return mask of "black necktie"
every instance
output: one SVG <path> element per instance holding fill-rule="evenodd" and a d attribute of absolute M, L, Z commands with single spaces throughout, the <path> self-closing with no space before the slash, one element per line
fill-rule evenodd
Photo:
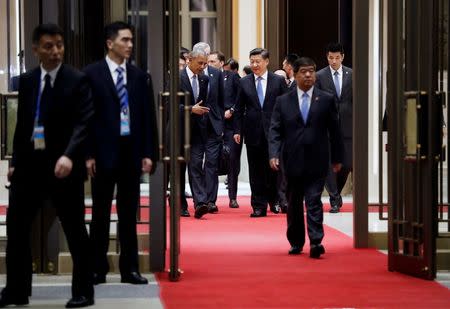
<path fill-rule="evenodd" d="M 51 84 L 51 78 L 49 74 L 45 74 L 45 83 L 41 96 L 39 109 L 39 113 L 38 124 L 42 124 L 43 120 L 43 118 L 46 112 L 48 107 L 51 100 L 52 87 Z"/>

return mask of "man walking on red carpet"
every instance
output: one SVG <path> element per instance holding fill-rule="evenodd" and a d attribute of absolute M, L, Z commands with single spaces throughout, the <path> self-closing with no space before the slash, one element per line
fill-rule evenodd
<path fill-rule="evenodd" d="M 338 115 L 334 96 L 314 87 L 316 66 L 313 60 L 303 56 L 294 62 L 293 67 L 298 88 L 278 98 L 273 111 L 269 133 L 269 147 L 270 165 L 273 170 L 279 171 L 281 161 L 286 172 L 287 185 L 286 194 L 288 205 L 287 218 L 288 222 L 287 237 L 291 245 L 290 254 L 298 254 L 302 252 L 305 241 L 305 230 L 303 212 L 303 199 L 305 203 L 307 215 L 308 233 L 310 241 L 310 258 L 318 258 L 326 251 L 321 243 L 324 235 L 323 228 L 323 206 L 321 200 L 330 159 L 335 173 L 341 169 L 342 143 L 338 121 Z"/>

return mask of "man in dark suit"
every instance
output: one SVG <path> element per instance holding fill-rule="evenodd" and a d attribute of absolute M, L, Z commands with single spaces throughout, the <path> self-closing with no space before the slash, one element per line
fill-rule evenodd
<path fill-rule="evenodd" d="M 89 240 L 84 219 L 84 182 L 85 174 L 84 161 L 88 122 L 93 114 L 91 93 L 85 75 L 62 63 L 64 52 L 63 31 L 55 24 L 42 24 L 33 31 L 33 49 L 40 61 L 40 66 L 20 76 L 17 124 L 14 137 L 12 161 L 8 176 L 11 182 L 10 201 L 7 216 L 7 230 L 8 242 L 6 251 L 7 283 L 1 294 L 0 307 L 28 304 L 31 293 L 32 273 L 31 264 L 30 233 L 32 222 L 39 208 L 48 200 L 55 207 L 66 237 L 73 261 L 72 297 L 65 306 L 69 308 L 88 306 L 94 304 L 94 292 L 92 280 L 92 270 L 89 260 Z"/>
<path fill-rule="evenodd" d="M 344 57 L 344 51 L 343 46 L 339 43 L 330 43 L 327 47 L 326 54 L 329 65 L 317 72 L 316 87 L 333 94 L 336 98 L 339 117 L 339 122 L 344 144 L 343 166 L 339 172 L 335 173 L 330 169 L 325 186 L 329 194 L 331 207 L 330 213 L 338 213 L 342 205 L 342 201 L 341 192 L 347 180 L 349 174 L 352 170 L 352 127 L 353 123 L 352 118 L 352 111 L 353 107 L 352 96 L 352 69 L 342 65 Z"/>
<path fill-rule="evenodd" d="M 242 145 L 235 143 L 233 136 L 234 132 L 233 125 L 233 114 L 236 106 L 236 102 L 239 86 L 240 77 L 238 73 L 230 70 L 223 70 L 225 56 L 219 51 L 212 51 L 208 57 L 208 65 L 209 67 L 213 66 L 222 71 L 223 83 L 223 99 L 225 112 L 224 113 L 224 137 L 223 135 L 224 144 L 230 149 L 229 168 L 229 172 L 227 176 L 228 194 L 230 199 L 229 204 L 229 208 L 238 208 L 239 206 L 237 199 L 237 191 L 238 177 L 240 170 L 240 160 Z M 235 64 L 237 62 L 231 62 Z"/>
<path fill-rule="evenodd" d="M 209 112 L 204 117 L 204 138 L 193 143 L 191 147 L 191 160 L 189 163 L 189 174 L 193 192 L 194 204 L 198 199 L 202 204 L 205 194 L 209 212 L 214 213 L 218 212 L 218 208 L 216 204 L 218 187 L 218 171 L 219 157 L 223 141 L 224 120 L 223 93 L 223 79 L 221 70 L 215 68 L 207 64 L 202 72 L 208 77 L 207 97 L 204 106 L 209 107 Z M 210 51 L 210 47 L 208 43 L 200 42 L 193 46 L 193 50 L 204 51 L 209 57 Z"/>
<path fill-rule="evenodd" d="M 283 65 L 283 69 L 286 73 L 289 83 L 288 85 L 289 89 L 296 89 L 296 83 L 294 74 L 293 69 L 293 63 L 300 57 L 296 54 L 294 53 L 290 53 L 285 56 L 285 58 L 282 64 Z"/>
<path fill-rule="evenodd" d="M 277 173 L 271 170 L 268 164 L 269 157 L 268 152 L 267 140 L 272 112 L 277 97 L 287 92 L 287 86 L 284 78 L 268 71 L 267 67 L 269 63 L 269 53 L 266 49 L 256 48 L 250 52 L 250 63 L 253 73 L 243 77 L 240 81 L 240 88 L 237 101 L 237 106 L 234 116 L 234 138 L 236 143 L 240 144 L 243 137 L 247 148 L 247 155 L 249 167 L 249 173 L 251 192 L 251 204 L 254 210 L 250 217 L 262 217 L 266 216 L 267 208 L 268 203 L 272 212 L 279 213 L 280 209 L 278 204 L 277 185 Z"/>
<path fill-rule="evenodd" d="M 334 171 L 339 171 L 341 163 L 342 144 L 338 121 L 338 117 L 334 97 L 314 86 L 315 78 L 315 63 L 311 58 L 302 57 L 295 62 L 293 66 L 297 84 L 297 90 L 288 93 L 278 98 L 273 112 L 269 135 L 269 143 L 270 165 L 273 170 L 279 170 L 280 160 L 284 166 L 287 180 L 287 188 L 286 192 L 288 203 L 287 222 L 288 220 L 287 237 L 291 247 L 288 254 L 298 254 L 302 252 L 305 241 L 305 231 L 303 211 L 303 199 L 305 202 L 307 215 L 308 233 L 310 241 L 310 257 L 317 258 L 326 251 L 321 243 L 324 235 L 323 228 L 323 213 L 321 197 L 329 165 L 330 157 Z"/>
<path fill-rule="evenodd" d="M 203 156 L 206 155 L 205 162 L 206 167 L 206 160 L 211 160 L 211 155 L 208 151 L 207 141 L 211 135 L 214 135 L 214 131 L 209 120 L 210 107 L 206 105 L 209 80 L 208 76 L 202 73 L 207 64 L 207 53 L 201 49 L 193 49 L 189 56 L 189 62 L 185 70 L 180 72 L 180 90 L 184 92 L 189 92 L 191 99 L 191 134 L 190 138 L 191 150 L 188 174 L 194 201 L 195 212 L 194 217 L 198 219 L 209 212 L 208 203 L 208 192 L 206 189 L 206 176 L 203 167 Z M 184 186 L 184 172 L 185 168 L 181 168 L 181 181 L 181 192 L 183 192 Z M 184 106 L 184 101 L 180 100 L 180 114 L 181 120 L 183 120 Z M 180 134 L 184 138 L 184 133 L 180 130 Z M 180 128 L 184 128 L 184 124 Z M 184 141 L 182 137 L 182 145 Z"/>
<path fill-rule="evenodd" d="M 107 255 L 109 240 L 110 216 L 115 184 L 117 187 L 118 234 L 120 245 L 120 256 L 119 265 L 122 282 L 137 284 L 147 284 L 147 280 L 139 274 L 136 222 L 136 216 L 140 200 L 140 178 L 142 173 L 151 172 L 155 154 L 152 128 L 155 122 L 151 117 L 153 90 L 147 74 L 131 64 L 127 63 L 132 51 L 133 28 L 124 22 L 115 22 L 105 27 L 105 40 L 107 51 L 105 59 L 90 65 L 84 69 L 87 75 L 93 91 L 95 114 L 91 128 L 89 151 L 86 166 L 92 181 L 92 190 L 93 206 L 90 233 L 93 246 L 94 268 L 94 284 L 106 283 L 106 275 L 109 270 Z"/>

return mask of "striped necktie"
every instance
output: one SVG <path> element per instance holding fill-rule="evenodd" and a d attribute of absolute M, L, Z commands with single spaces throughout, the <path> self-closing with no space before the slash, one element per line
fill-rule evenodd
<path fill-rule="evenodd" d="M 117 74 L 116 90 L 119 98 L 120 104 L 120 116 L 121 121 L 120 126 L 120 135 L 125 136 L 130 134 L 129 113 L 129 102 L 128 93 L 124 83 L 124 78 L 123 76 L 124 68 L 119 66 L 116 70 Z"/>

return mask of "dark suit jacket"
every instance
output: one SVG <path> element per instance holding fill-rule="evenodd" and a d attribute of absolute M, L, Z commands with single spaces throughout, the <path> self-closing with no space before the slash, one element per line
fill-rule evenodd
<path fill-rule="evenodd" d="M 226 70 L 222 72 L 223 77 L 224 91 L 223 95 L 224 99 L 224 110 L 227 110 L 231 108 L 235 108 L 237 101 L 237 97 L 239 88 L 240 76 L 238 73 L 231 71 Z"/>
<path fill-rule="evenodd" d="M 206 102 L 208 88 L 209 78 L 205 75 L 198 75 L 199 88 L 199 92 L 198 97 L 196 102 L 194 102 L 194 97 L 193 92 L 189 78 L 185 68 L 180 73 L 180 91 L 190 93 L 191 102 L 190 104 L 191 106 L 203 100 L 203 106 L 206 106 L 205 102 Z M 191 113 L 191 143 L 204 140 L 206 137 L 207 132 L 206 131 L 207 119 L 208 119 L 206 115 L 198 115 Z M 180 114 L 180 132 L 182 143 L 184 143 L 184 99 L 179 100 Z"/>
<path fill-rule="evenodd" d="M 224 89 L 222 72 L 214 67 L 208 66 L 207 69 L 208 71 L 209 85 L 207 93 L 207 98 L 205 106 L 210 108 L 208 115 L 209 120 L 213 128 L 216 135 L 222 135 L 224 128 L 224 99 L 223 97 Z"/>
<path fill-rule="evenodd" d="M 234 115 L 234 128 L 235 134 L 241 134 L 241 139 L 244 138 L 246 144 L 251 145 L 256 145 L 260 144 L 262 136 L 268 137 L 269 130 L 273 108 L 277 97 L 288 91 L 286 83 L 284 78 L 275 74 L 268 72 L 266 93 L 262 109 L 256 92 L 255 79 L 255 75 L 252 73 L 240 79 L 240 85 L 235 114 Z"/>
<path fill-rule="evenodd" d="M 352 111 L 353 107 L 352 92 L 352 69 L 344 66 L 342 66 L 343 75 L 341 91 L 341 95 L 338 99 L 330 67 L 328 66 L 318 71 L 316 75 L 316 87 L 333 94 L 336 98 L 338 112 L 339 114 L 339 123 L 344 142 L 344 152 L 343 163 L 345 167 L 350 168 L 352 167 L 352 134 L 353 122 Z"/>
<path fill-rule="evenodd" d="M 331 163 L 342 163 L 342 141 L 338 123 L 338 117 L 335 100 L 332 95 L 317 88 L 314 89 L 306 125 L 301 116 L 297 91 L 292 91 L 278 98 L 273 112 L 269 136 L 269 154 L 270 158 L 279 158 L 281 154 L 285 172 L 288 177 L 298 177 L 306 175 L 313 177 L 321 178 L 326 176 L 329 169 L 330 151 L 331 149 Z"/>
<path fill-rule="evenodd" d="M 352 99 L 352 69 L 344 66 L 342 66 L 343 75 L 342 82 L 341 96 L 337 98 L 336 88 L 335 88 L 330 67 L 327 66 L 316 73 L 316 87 L 325 91 L 331 93 L 335 96 L 337 100 L 339 117 L 340 127 L 342 131 L 343 138 L 352 138 L 352 110 L 353 106 Z"/>
<path fill-rule="evenodd" d="M 69 157 L 73 162 L 73 168 L 70 176 L 78 176 L 83 177 L 85 173 L 85 165 L 84 161 L 86 148 L 86 140 L 88 132 L 88 123 L 93 114 L 93 108 L 90 88 L 85 75 L 69 66 L 62 64 L 56 76 L 53 88 L 51 104 L 42 110 L 46 149 L 47 154 L 51 161 L 51 166 L 55 165 L 57 160 L 63 155 Z M 37 99 L 39 92 L 41 69 L 39 67 L 21 75 L 20 82 L 17 121 L 13 144 L 12 166 L 16 168 L 15 173 L 26 170 L 34 149 L 32 138 Z"/>
<path fill-rule="evenodd" d="M 224 89 L 224 110 L 228 110 L 232 108 L 235 110 L 236 108 L 237 98 L 239 89 L 239 85 L 240 77 L 238 73 L 226 70 L 222 72 L 223 77 Z M 226 129 L 233 130 L 233 117 L 229 119 L 225 119 L 225 123 Z"/>
<path fill-rule="evenodd" d="M 120 130 L 120 103 L 114 83 L 107 63 L 104 59 L 100 61 L 87 66 L 84 71 L 88 77 L 92 90 L 94 101 L 95 113 L 90 132 L 91 136 L 90 141 L 89 156 L 96 159 L 97 168 L 108 169 L 112 169 L 117 167 L 119 162 Z M 132 146 L 131 151 L 135 169 L 141 170 L 141 160 L 146 157 L 155 161 L 156 157 L 156 153 L 155 149 L 157 142 L 154 138 L 154 132 L 155 123 L 151 116 L 154 115 L 154 99 L 152 94 L 151 85 L 149 86 L 149 75 L 132 65 L 127 64 L 127 82 L 126 86 L 128 93 L 129 101 L 130 123 L 130 135 Z"/>

